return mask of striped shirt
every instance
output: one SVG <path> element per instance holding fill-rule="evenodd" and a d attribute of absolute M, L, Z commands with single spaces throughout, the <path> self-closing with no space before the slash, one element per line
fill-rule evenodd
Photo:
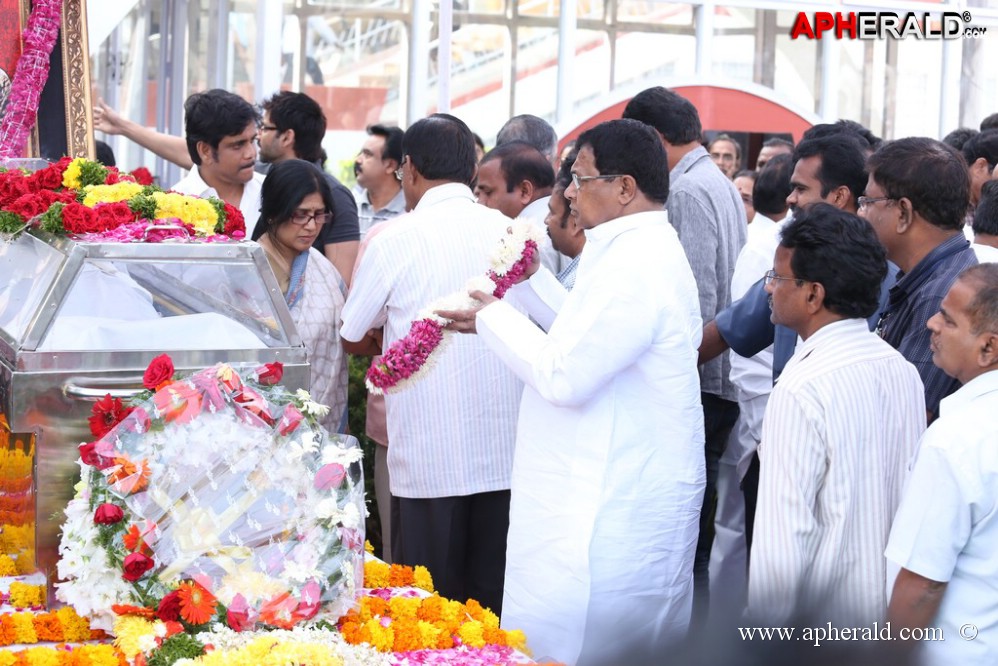
<path fill-rule="evenodd" d="M 749 593 L 750 615 L 780 623 L 814 614 L 809 620 L 852 626 L 881 619 L 886 611 L 886 564 L 883 554 L 909 463 L 925 425 L 923 388 L 916 369 L 896 351 L 870 331 L 864 319 L 848 319 L 825 325 L 800 345 L 771 393 L 764 420 L 760 448 L 761 475 L 750 568 Z"/>
<path fill-rule="evenodd" d="M 433 366 L 408 388 L 386 397 L 392 495 L 405 498 L 428 498 L 458 496 L 509 489 L 521 383 L 475 335 L 453 335 L 435 356 Z M 399 217 L 371 240 L 359 264 L 343 313 L 342 338 L 359 342 L 369 330 L 384 325 L 384 348 L 407 334 L 412 320 L 434 300 L 463 290 L 469 278 L 487 272 L 490 255 L 511 222 L 500 212 L 478 205 L 468 186 L 451 182 L 428 190 L 413 211 Z"/>
<path fill-rule="evenodd" d="M 930 343 L 931 333 L 926 326 L 928 319 L 938 312 L 943 299 L 962 270 L 979 263 L 964 235 L 957 233 L 936 247 L 907 274 L 898 273 L 898 282 L 890 290 L 889 303 L 881 318 L 878 328 L 884 340 L 900 351 L 905 358 L 917 368 L 925 388 L 926 409 L 934 416 L 938 414 L 940 400 L 959 388 L 960 382 L 946 374 L 932 362 Z"/>

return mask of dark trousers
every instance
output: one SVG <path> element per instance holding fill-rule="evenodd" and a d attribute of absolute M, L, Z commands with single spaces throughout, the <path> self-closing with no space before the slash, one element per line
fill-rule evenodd
<path fill-rule="evenodd" d="M 431 572 L 436 590 L 444 597 L 462 602 L 473 598 L 497 614 L 501 614 L 505 565 L 506 543 L 509 521 L 510 490 L 462 496 L 424 499 L 392 497 L 392 557 L 395 563 L 412 566 L 423 565 Z"/>
<path fill-rule="evenodd" d="M 760 475 L 760 464 L 758 452 L 754 453 L 749 467 L 742 481 L 741 486 L 745 504 L 745 529 L 746 547 L 750 558 L 753 535 L 754 519 L 756 510 Z"/>
<path fill-rule="evenodd" d="M 701 393 L 704 415 L 705 437 L 706 483 L 700 519 L 700 527 L 694 562 L 694 594 L 691 624 L 692 630 L 701 627 L 706 621 L 709 604 L 709 565 L 714 533 L 714 524 L 717 496 L 717 480 L 719 472 L 719 461 L 727 445 L 728 438 L 738 418 L 739 408 L 736 402 L 726 400 L 712 394 Z"/>

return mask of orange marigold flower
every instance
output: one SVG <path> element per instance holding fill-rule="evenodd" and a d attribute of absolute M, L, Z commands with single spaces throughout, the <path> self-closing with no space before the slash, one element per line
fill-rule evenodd
<path fill-rule="evenodd" d="M 7 646 L 13 644 L 15 639 L 15 635 L 13 621 L 9 615 L 5 614 L 0 617 L 0 646 Z"/>
<path fill-rule="evenodd" d="M 177 587 L 181 604 L 181 617 L 188 623 L 197 625 L 207 623 L 215 613 L 217 601 L 213 595 L 196 581 L 184 581 Z"/>
<path fill-rule="evenodd" d="M 146 618 L 151 618 L 155 616 L 155 611 L 152 609 L 140 606 L 121 604 L 114 604 L 111 608 L 114 613 L 118 615 L 134 615 Z"/>
<path fill-rule="evenodd" d="M 392 564 L 389 571 L 388 582 L 388 587 L 405 587 L 410 585 L 413 580 L 413 569 L 408 566 L 398 565 Z"/>
<path fill-rule="evenodd" d="M 400 652 L 422 649 L 430 646 L 423 645 L 418 625 L 415 620 L 407 618 L 402 618 L 393 620 L 391 625 L 394 634 L 393 651 Z"/>
<path fill-rule="evenodd" d="M 444 603 L 442 598 L 435 594 L 432 596 L 424 599 L 417 614 L 420 619 L 433 623 L 441 620 Z"/>
<path fill-rule="evenodd" d="M 58 617 L 51 613 L 41 613 L 35 615 L 33 619 L 34 628 L 39 641 L 62 642 L 64 639 L 62 626 Z"/>

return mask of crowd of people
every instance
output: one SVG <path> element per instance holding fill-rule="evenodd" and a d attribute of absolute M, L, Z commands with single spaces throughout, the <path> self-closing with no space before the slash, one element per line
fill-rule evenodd
<path fill-rule="evenodd" d="M 940 664 L 991 662 L 998 657 L 998 438 L 998 302 L 998 169 L 998 114 L 940 141 L 919 136 L 883 141 L 852 121 L 815 125 L 796 144 L 776 137 L 763 144 L 750 171 L 748 147 L 726 133 L 706 143 L 697 108 L 674 91 L 654 86 L 631 98 L 622 117 L 585 130 L 561 152 L 554 128 L 537 116 L 514 116 L 498 131 L 496 146 L 483 154 L 464 121 L 440 112 L 401 128 L 372 125 L 354 163 L 355 192 L 322 170 L 325 121 L 320 105 L 301 93 L 279 92 L 257 109 L 237 96 L 218 89 L 192 95 L 186 102 L 186 137 L 169 137 L 127 121 L 100 102 L 94 112 L 97 129 L 126 136 L 191 171 L 174 190 L 217 196 L 243 210 L 252 239 L 263 247 L 307 349 L 316 396 L 332 406 L 327 428 L 345 428 L 346 354 L 374 357 L 406 333 L 419 312 L 487 268 L 488 257 L 515 218 L 546 231 L 537 259 L 502 301 L 478 291 L 474 310 L 442 312 L 456 332 L 426 377 L 399 392 L 367 399 L 367 434 L 377 442 L 376 486 L 386 560 L 429 567 L 441 595 L 475 599 L 501 614 L 503 625 L 524 630 L 535 656 L 572 664 L 658 663 L 663 650 L 740 640 L 735 626 L 793 626 L 938 628 L 945 640 L 902 640 L 890 645 L 890 659 Z"/>

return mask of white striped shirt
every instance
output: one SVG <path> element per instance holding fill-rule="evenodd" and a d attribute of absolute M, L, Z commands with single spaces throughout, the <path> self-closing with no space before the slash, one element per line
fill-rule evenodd
<path fill-rule="evenodd" d="M 434 357 L 434 366 L 413 385 L 386 398 L 392 495 L 407 498 L 426 498 L 458 496 L 509 489 L 519 401 L 522 387 L 513 374 L 475 335 L 453 335 Z M 497 211 L 478 205 L 469 187 L 452 182 L 428 190 L 412 212 L 398 217 L 381 233 L 371 239 L 355 273 L 352 289 L 344 308 L 341 335 L 347 340 L 360 341 L 369 330 L 384 325 L 384 348 L 407 334 L 412 320 L 432 301 L 463 289 L 469 278 L 487 273 L 490 255 L 512 221 Z"/>
<path fill-rule="evenodd" d="M 750 615 L 777 622 L 800 618 L 846 626 L 876 621 L 886 614 L 886 562 L 883 554 L 908 467 L 925 426 L 924 390 L 916 369 L 896 351 L 870 331 L 864 319 L 848 319 L 825 325 L 798 347 L 771 394 L 764 420 L 760 447 L 761 475 L 750 568 L 749 599 Z"/>

